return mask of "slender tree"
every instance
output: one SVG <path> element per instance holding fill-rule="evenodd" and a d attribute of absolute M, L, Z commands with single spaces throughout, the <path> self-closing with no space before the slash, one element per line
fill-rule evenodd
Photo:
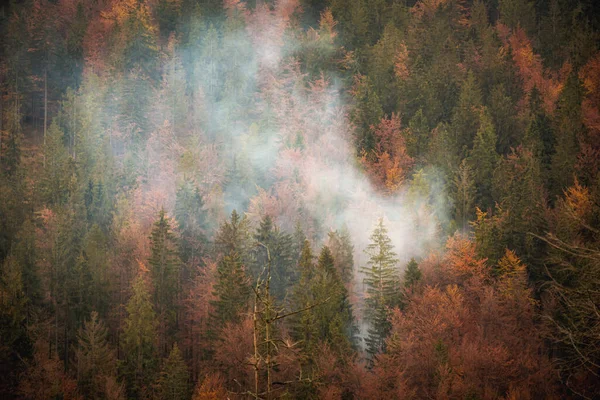
<path fill-rule="evenodd" d="M 398 262 L 382 218 L 380 218 L 371 236 L 371 242 L 365 251 L 369 256 L 368 266 L 361 269 L 365 276 L 363 281 L 366 286 L 365 316 L 367 321 L 370 325 L 366 339 L 367 351 L 372 357 L 384 350 L 386 337 L 389 333 L 391 326 L 389 319 L 391 309 L 399 303 L 399 279 L 397 275 L 396 266 Z"/>

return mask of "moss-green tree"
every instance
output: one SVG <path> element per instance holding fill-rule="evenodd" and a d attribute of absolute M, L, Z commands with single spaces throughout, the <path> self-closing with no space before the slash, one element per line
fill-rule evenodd
<path fill-rule="evenodd" d="M 82 394 L 87 398 L 94 399 L 105 399 L 106 379 L 116 377 L 116 359 L 115 354 L 108 343 L 107 330 L 102 321 L 98 320 L 98 313 L 94 311 L 90 314 L 90 319 L 85 321 L 84 326 L 79 330 L 77 346 L 75 351 L 74 364 L 77 374 L 78 385 Z"/>
<path fill-rule="evenodd" d="M 213 318 L 217 324 L 223 325 L 227 322 L 234 321 L 239 321 L 241 312 L 247 309 L 251 292 L 250 281 L 246 273 L 241 259 L 238 253 L 234 251 L 220 258 L 217 268 L 217 281 L 214 287 L 214 294 L 216 299 L 213 303 L 214 311 Z"/>
<path fill-rule="evenodd" d="M 169 336 L 174 331 L 177 315 L 177 298 L 180 286 L 180 270 L 181 262 L 178 256 L 178 250 L 175 238 L 164 210 L 163 208 L 159 213 L 158 219 L 154 224 L 150 237 L 151 243 L 151 255 L 149 259 L 150 273 L 154 287 L 154 303 L 162 325 L 164 330 L 163 334 Z"/>
<path fill-rule="evenodd" d="M 158 399 L 171 400 L 184 400 L 189 398 L 188 371 L 187 366 L 178 347 L 177 343 L 175 343 L 168 357 L 165 361 L 158 381 Z"/>
<path fill-rule="evenodd" d="M 152 305 L 151 296 L 144 276 L 141 272 L 133 284 L 133 294 L 126 306 L 127 316 L 121 338 L 121 342 L 124 358 L 120 364 L 122 373 L 126 380 L 128 394 L 132 397 L 141 398 L 145 394 L 149 393 L 150 384 L 154 380 L 157 364 L 157 348 L 156 344 L 157 330 L 157 317 Z"/>
<path fill-rule="evenodd" d="M 497 138 L 492 121 L 486 110 L 484 110 L 480 113 L 479 122 L 480 126 L 475 137 L 473 147 L 469 155 L 469 162 L 472 169 L 477 196 L 477 201 L 481 208 L 488 208 L 493 205 L 492 192 L 492 185 L 493 173 L 496 167 L 498 160 L 498 155 L 496 151 L 496 146 Z"/>

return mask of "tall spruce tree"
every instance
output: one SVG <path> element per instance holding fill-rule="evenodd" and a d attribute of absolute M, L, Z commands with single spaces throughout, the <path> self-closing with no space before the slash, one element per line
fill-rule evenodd
<path fill-rule="evenodd" d="M 121 364 L 121 371 L 126 380 L 129 397 L 140 398 L 149 391 L 150 384 L 154 380 L 157 364 L 157 349 L 156 345 L 157 323 L 156 313 L 153 308 L 151 298 L 144 276 L 141 272 L 133 284 L 133 294 L 126 306 L 127 316 L 121 338 L 122 349 L 124 358 Z"/>
<path fill-rule="evenodd" d="M 385 349 L 385 340 L 392 326 L 389 320 L 390 309 L 399 304 L 399 281 L 395 267 L 398 262 L 382 218 L 380 218 L 371 236 L 371 242 L 365 251 L 370 258 L 367 264 L 362 270 L 365 276 L 363 281 L 367 288 L 366 292 L 367 296 L 365 303 L 365 314 L 366 320 L 370 325 L 366 339 L 367 351 L 372 357 Z"/>
<path fill-rule="evenodd" d="M 294 269 L 293 250 L 293 242 L 292 237 L 288 234 L 281 232 L 273 222 L 271 216 L 265 215 L 261 221 L 259 226 L 254 236 L 256 245 L 253 251 L 252 273 L 254 277 L 258 277 L 267 262 L 267 256 L 265 248 L 263 245 L 268 247 L 271 260 L 271 292 L 275 299 L 279 301 L 283 300 L 288 290 L 297 279 Z"/>
<path fill-rule="evenodd" d="M 310 307 L 315 302 L 310 289 L 315 273 L 314 259 L 309 240 L 304 241 L 298 265 L 300 277 L 293 289 L 290 304 L 291 309 L 297 308 L 302 309 Z M 312 309 L 309 309 L 302 313 L 295 314 L 290 317 L 290 324 L 292 337 L 296 340 L 301 341 L 302 345 L 305 350 L 310 350 L 316 334 L 315 314 Z"/>
<path fill-rule="evenodd" d="M 245 263 L 251 258 L 249 256 L 251 248 L 251 238 L 249 230 L 249 222 L 246 216 L 241 217 L 236 210 L 233 210 L 229 221 L 224 221 L 221 225 L 215 237 L 214 245 L 216 253 L 227 255 L 236 251 Z"/>
<path fill-rule="evenodd" d="M 177 254 L 178 250 L 170 223 L 165 214 L 165 210 L 163 208 L 159 213 L 158 219 L 154 224 L 150 237 L 151 243 L 151 254 L 149 262 L 151 276 L 154 287 L 154 303 L 158 314 L 163 325 L 163 333 L 169 336 L 175 327 L 177 312 L 177 298 L 180 287 L 180 266 L 181 262 Z"/>
<path fill-rule="evenodd" d="M 90 316 L 89 320 L 85 321 L 84 326 L 79 330 L 77 347 L 75 351 L 74 364 L 77 374 L 77 380 L 81 392 L 86 398 L 93 399 L 101 399 L 105 398 L 105 394 L 106 379 L 112 377 L 116 377 L 116 370 L 115 366 L 116 358 L 114 352 L 109 345 L 107 336 L 108 332 L 103 323 L 98 318 L 98 313 L 93 311 Z"/>
<path fill-rule="evenodd" d="M 214 311 L 213 318 L 221 326 L 230 321 L 239 321 L 241 312 L 247 309 L 249 299 L 251 291 L 250 285 L 250 281 L 245 271 L 241 258 L 237 252 L 233 251 L 227 255 L 223 256 L 220 260 L 217 267 L 217 281 L 214 287 L 214 294 L 216 298 L 213 302 Z"/>
<path fill-rule="evenodd" d="M 205 254 L 208 241 L 207 237 L 208 231 L 207 212 L 204 208 L 204 202 L 197 187 L 195 189 L 190 181 L 186 181 L 178 190 L 176 195 L 175 212 L 175 218 L 178 224 L 181 240 L 180 238 L 181 258 L 184 263 L 197 262 Z"/>
<path fill-rule="evenodd" d="M 185 400 L 189 398 L 188 371 L 187 366 L 178 347 L 177 343 L 175 343 L 167 359 L 166 359 L 158 381 L 158 398 L 166 400 Z"/>
<path fill-rule="evenodd" d="M 334 258 L 336 269 L 341 279 L 345 285 L 350 285 L 353 279 L 354 258 L 353 257 L 354 247 L 351 242 L 351 238 L 348 230 L 344 228 L 343 230 L 329 232 L 328 237 L 328 246 Z"/>
<path fill-rule="evenodd" d="M 311 289 L 314 293 L 314 298 L 315 304 L 320 304 L 315 310 L 316 318 L 317 340 L 327 343 L 336 351 L 340 354 L 345 354 L 350 350 L 351 344 L 350 339 L 354 333 L 352 308 L 348 298 L 348 293 L 335 267 L 335 261 L 329 248 L 325 246 L 321 249 L 316 268 L 316 275 L 313 280 Z"/>
<path fill-rule="evenodd" d="M 478 202 L 481 208 L 487 208 L 492 207 L 493 203 L 492 194 L 492 183 L 494 170 L 499 160 L 496 150 L 497 136 L 491 118 L 485 109 L 480 113 L 479 126 L 474 141 L 473 148 L 469 156 L 469 160 L 473 173 Z"/>

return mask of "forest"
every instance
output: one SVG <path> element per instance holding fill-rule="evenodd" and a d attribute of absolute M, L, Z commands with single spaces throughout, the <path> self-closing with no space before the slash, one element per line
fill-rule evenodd
<path fill-rule="evenodd" d="M 276 399 L 456 399 L 467 400 L 600 399 L 600 6 L 593 0 L 12 0 L 0 3 L 0 399 L 163 399 L 167 400 Z"/>

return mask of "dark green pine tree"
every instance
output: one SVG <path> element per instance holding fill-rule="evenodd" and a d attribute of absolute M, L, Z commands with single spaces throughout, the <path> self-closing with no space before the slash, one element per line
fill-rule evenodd
<path fill-rule="evenodd" d="M 189 389 L 188 380 L 189 376 L 188 369 L 177 344 L 175 343 L 168 357 L 165 361 L 158 381 L 158 398 L 162 400 L 185 400 L 189 398 Z"/>
<path fill-rule="evenodd" d="M 108 301 L 110 288 L 109 275 L 108 241 L 106 236 L 98 224 L 93 224 L 86 236 L 83 242 L 83 254 L 91 284 L 89 295 L 85 300 L 91 307 L 91 308 L 99 313 L 101 317 L 105 317 L 109 307 Z"/>
<path fill-rule="evenodd" d="M 579 147 L 578 138 L 584 130 L 584 126 L 582 122 L 582 116 L 581 103 L 583 95 L 583 86 L 577 74 L 573 71 L 567 80 L 558 100 L 558 104 L 555 121 L 556 131 L 556 140 L 555 153 L 552 157 L 552 180 L 551 191 L 549 197 L 551 199 L 562 194 L 564 190 L 573 184 L 574 173 Z"/>
<path fill-rule="evenodd" d="M 380 218 L 371 236 L 371 242 L 365 251 L 370 258 L 367 264 L 362 270 L 365 276 L 363 282 L 367 287 L 365 304 L 366 308 L 365 313 L 366 320 L 370 325 L 366 339 L 367 351 L 372 357 L 385 349 L 385 340 L 391 328 L 389 317 L 390 309 L 399 304 L 399 281 L 395 267 L 398 261 L 386 229 L 383 222 Z"/>
<path fill-rule="evenodd" d="M 290 324 L 292 337 L 296 340 L 301 342 L 304 349 L 310 354 L 316 337 L 315 311 L 309 307 L 315 304 L 314 297 L 311 291 L 311 286 L 315 273 L 314 259 L 309 240 L 304 240 L 298 265 L 300 276 L 299 280 L 293 289 L 290 304 L 290 309 L 294 310 L 307 309 L 306 311 L 290 316 Z"/>
<path fill-rule="evenodd" d="M 530 95 L 530 105 L 531 119 L 523 140 L 524 144 L 540 162 L 540 166 L 542 169 L 543 178 L 549 178 L 549 174 L 551 167 L 552 159 L 555 153 L 555 139 L 551 121 L 544 110 L 541 95 L 538 89 L 534 87 Z M 545 184 L 548 188 L 548 179 L 545 179 Z"/>
<path fill-rule="evenodd" d="M 409 288 L 422 279 L 422 273 L 419 268 L 418 264 L 414 258 L 412 258 L 407 265 L 404 274 L 403 284 L 405 288 Z"/>
<path fill-rule="evenodd" d="M 212 317 L 219 326 L 223 326 L 226 322 L 239 321 L 240 314 L 247 309 L 251 292 L 250 281 L 243 266 L 241 258 L 237 252 L 233 251 L 220 259 L 217 268 L 217 281 L 214 287 L 214 294 L 216 299 L 212 304 L 214 308 L 214 313 Z"/>
<path fill-rule="evenodd" d="M 151 244 L 151 255 L 149 260 L 150 272 L 154 288 L 154 303 L 158 314 L 162 322 L 166 324 L 164 333 L 167 334 L 173 329 L 176 321 L 177 311 L 177 296 L 179 291 L 180 281 L 180 266 L 181 262 L 178 256 L 178 251 L 175 238 L 172 231 L 170 223 L 165 214 L 164 208 L 159 213 L 158 219 L 155 223 L 150 236 Z"/>
<path fill-rule="evenodd" d="M 31 350 L 31 345 L 29 341 L 27 329 L 27 306 L 28 301 L 24 291 L 22 277 L 22 267 L 16 259 L 10 254 L 0 266 L 0 335 L 2 343 L 0 347 L 0 363 L 4 366 L 10 366 L 17 371 L 20 357 L 28 356 Z M 4 383 L 14 377 L 1 377 L 0 382 Z"/>
<path fill-rule="evenodd" d="M 458 103 L 454 109 L 450 130 L 452 134 L 455 155 L 461 159 L 466 156 L 468 151 L 471 147 L 480 123 L 479 108 L 482 104 L 482 94 L 474 74 L 469 72 L 461 87 Z"/>
<path fill-rule="evenodd" d="M 13 176 L 16 172 L 20 164 L 21 156 L 21 144 L 23 136 L 19 113 L 6 113 L 6 126 L 7 138 L 0 137 L 0 171 L 4 172 L 9 176 Z M 15 107 L 10 104 L 8 104 L 9 109 Z M 0 131 L 1 136 L 5 133 Z"/>
<path fill-rule="evenodd" d="M 116 377 L 116 367 L 115 369 L 116 358 L 114 352 L 110 347 L 107 336 L 107 330 L 103 323 L 98 319 L 98 313 L 94 311 L 90 314 L 90 319 L 85 321 L 84 326 L 79 330 L 77 348 L 76 346 L 74 361 L 74 367 L 77 373 L 77 377 L 78 385 L 82 394 L 87 398 L 92 399 L 104 399 L 106 395 L 105 391 L 106 387 L 106 378 L 112 377 Z"/>
<path fill-rule="evenodd" d="M 48 204 L 57 205 L 64 204 L 67 200 L 70 191 L 73 172 L 71 160 L 68 151 L 63 142 L 64 136 L 57 123 L 53 121 L 49 128 L 44 149 L 44 167 L 40 178 L 39 187 L 41 199 Z"/>
<path fill-rule="evenodd" d="M 38 273 L 36 242 L 36 235 L 35 226 L 31 220 L 27 218 L 23 223 L 16 237 L 16 241 L 13 248 L 12 253 L 22 266 L 22 273 L 23 289 L 27 298 L 32 305 L 40 305 L 42 296 L 40 277 Z"/>
<path fill-rule="evenodd" d="M 333 231 L 329 233 L 328 240 L 328 246 L 334 258 L 336 269 L 342 281 L 345 285 L 349 285 L 353 279 L 354 260 L 353 255 L 354 250 L 348 230 L 344 228 L 340 231 Z"/>
<path fill-rule="evenodd" d="M 492 121 L 486 109 L 480 113 L 480 125 L 474 140 L 473 148 L 470 153 L 468 160 L 472 169 L 479 207 L 483 210 L 493 206 L 492 187 L 493 174 L 499 159 L 499 157 L 496 151 L 497 137 Z"/>
<path fill-rule="evenodd" d="M 254 238 L 256 244 L 253 251 L 252 273 L 253 277 L 258 277 L 266 265 L 268 260 L 265 245 L 268 249 L 271 260 L 271 293 L 276 300 L 281 301 L 283 300 L 288 290 L 297 279 L 294 268 L 295 264 L 293 257 L 293 242 L 291 236 L 280 231 L 269 215 L 265 215 L 261 221 Z"/>
<path fill-rule="evenodd" d="M 303 311 L 292 315 L 290 322 L 292 337 L 300 342 L 307 359 L 307 366 L 309 369 L 317 355 L 318 345 L 326 343 L 339 354 L 347 354 L 352 349 L 352 338 L 355 332 L 352 309 L 348 299 L 348 293 L 336 270 L 334 259 L 331 252 L 326 245 L 322 250 L 315 266 L 309 242 L 305 241 L 299 265 L 301 276 L 292 293 L 290 309 Z"/>
<path fill-rule="evenodd" d="M 298 263 L 301 257 L 306 238 L 306 236 L 302 228 L 300 221 L 298 220 L 296 223 L 294 233 L 292 236 L 292 256 L 294 260 Z"/>
<path fill-rule="evenodd" d="M 372 131 L 371 126 L 377 125 L 383 116 L 383 110 L 379 98 L 367 76 L 360 75 L 355 79 L 354 90 L 354 94 L 355 106 L 350 118 L 356 129 L 355 137 L 356 147 L 359 154 L 364 153 L 369 154 L 376 148 L 375 137 Z"/>
<path fill-rule="evenodd" d="M 127 316 L 121 337 L 122 353 L 124 358 L 120 364 L 122 374 L 125 378 L 128 393 L 131 398 L 143 398 L 143 395 L 148 393 L 151 384 L 154 380 L 157 364 L 157 317 L 152 305 L 151 296 L 143 275 L 140 273 L 133 285 L 133 294 L 126 306 Z"/>
<path fill-rule="evenodd" d="M 506 248 L 513 249 L 517 254 L 528 266 L 529 277 L 533 280 L 542 279 L 544 273 L 543 256 L 547 250 L 546 243 L 532 235 L 543 235 L 547 228 L 548 222 L 545 216 L 547 205 L 540 162 L 528 149 L 520 147 L 515 152 L 501 161 L 494 174 L 494 196 L 498 203 L 500 210 L 496 209 L 496 215 L 501 216 L 500 211 L 504 210 L 499 227 L 501 235 L 496 234 L 488 238 L 488 243 L 503 243 Z M 499 257 L 503 250 L 495 252 Z"/>
<path fill-rule="evenodd" d="M 186 181 L 178 190 L 176 195 L 175 212 L 175 218 L 178 224 L 180 235 L 180 252 L 182 261 L 187 264 L 190 263 L 197 264 L 206 251 L 208 243 L 207 237 L 209 228 L 207 220 L 207 212 L 204 208 L 204 202 L 197 187 L 195 189 L 190 181 Z"/>
<path fill-rule="evenodd" d="M 348 293 L 335 267 L 335 261 L 329 248 L 325 245 L 322 249 L 317 262 L 316 273 L 311 286 L 314 293 L 314 299 L 316 304 L 322 304 L 315 308 L 317 335 L 317 340 L 328 343 L 334 350 L 340 354 L 347 354 L 352 348 L 350 339 L 354 333 L 353 316 L 352 309 L 348 297 Z"/>
<path fill-rule="evenodd" d="M 240 217 L 236 210 L 232 210 L 230 221 L 224 221 L 215 236 L 214 244 L 216 253 L 219 254 L 226 255 L 233 252 L 237 253 L 246 264 L 250 258 L 251 242 L 251 238 L 249 230 L 249 222 L 246 216 Z"/>
<path fill-rule="evenodd" d="M 422 277 L 422 273 L 415 259 L 411 258 L 405 269 L 402 283 L 403 287 L 401 292 L 399 308 L 403 310 L 406 308 L 410 295 L 413 291 L 415 284 L 420 281 Z"/>

